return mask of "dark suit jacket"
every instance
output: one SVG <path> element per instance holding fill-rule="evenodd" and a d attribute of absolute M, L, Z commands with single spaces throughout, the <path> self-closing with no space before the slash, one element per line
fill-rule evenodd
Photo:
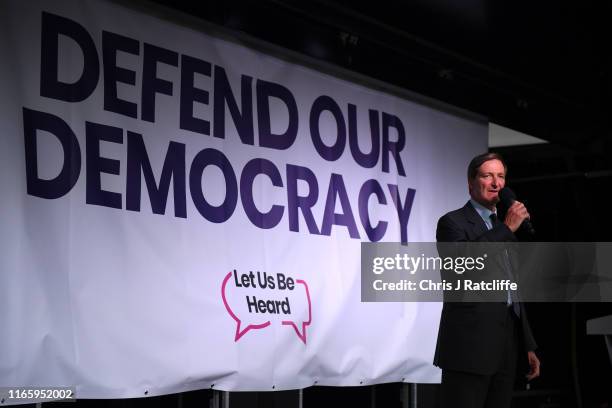
<path fill-rule="evenodd" d="M 488 303 L 445 303 L 442 312 L 434 360 L 434 364 L 440 368 L 486 375 L 493 374 L 496 370 L 502 357 L 507 335 L 506 327 L 508 310 L 506 302 Z M 436 235 L 438 242 L 458 242 L 463 241 L 486 242 L 499 242 L 516 241 L 516 237 L 508 227 L 501 223 L 490 230 L 469 201 L 464 207 L 446 214 L 438 222 Z M 524 308 L 521 303 L 521 320 L 520 325 L 523 350 L 530 351 L 537 347 L 532 335 Z"/>

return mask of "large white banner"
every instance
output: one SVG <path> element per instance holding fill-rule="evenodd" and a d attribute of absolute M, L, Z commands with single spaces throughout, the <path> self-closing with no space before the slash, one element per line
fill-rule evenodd
<path fill-rule="evenodd" d="M 439 381 L 439 371 L 432 366 L 440 304 L 360 302 L 360 241 L 433 241 L 437 217 L 463 204 L 466 193 L 465 167 L 471 156 L 486 149 L 486 125 L 390 95 L 297 65 L 140 11 L 101 1 L 1 1 L 0 5 L 0 183 L 2 202 L 0 219 L 0 386 L 75 386 L 79 398 L 134 397 L 213 387 L 224 390 L 279 390 L 321 385 L 354 385 L 401 381 L 423 383 Z"/>

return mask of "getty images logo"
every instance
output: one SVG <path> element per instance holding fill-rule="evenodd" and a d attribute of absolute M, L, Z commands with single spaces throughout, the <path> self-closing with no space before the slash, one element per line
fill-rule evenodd
<path fill-rule="evenodd" d="M 221 294 L 224 305 L 230 316 L 234 319 L 236 326 L 234 341 L 240 340 L 248 331 L 262 329 L 270 326 L 273 322 L 280 325 L 293 327 L 294 331 L 303 344 L 307 344 L 306 329 L 312 322 L 312 305 L 308 285 L 305 280 L 297 279 L 282 273 L 273 273 L 258 271 L 240 272 L 235 269 L 225 274 L 221 287 Z"/>
<path fill-rule="evenodd" d="M 372 272 L 378 276 L 388 270 L 403 271 L 412 275 L 420 271 L 442 271 L 440 270 L 453 271 L 460 275 L 467 271 L 473 271 L 471 270 L 482 271 L 485 267 L 485 262 L 488 256 L 486 253 L 479 257 L 461 256 L 448 257 L 432 256 L 425 256 L 425 253 L 418 256 L 411 256 L 407 254 L 396 254 L 395 256 L 383 257 L 374 257 L 372 260 Z"/>

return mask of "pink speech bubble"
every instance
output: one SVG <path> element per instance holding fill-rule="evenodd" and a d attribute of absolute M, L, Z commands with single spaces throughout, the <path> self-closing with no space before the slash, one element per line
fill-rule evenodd
<path fill-rule="evenodd" d="M 260 324 L 249 324 L 243 329 L 241 329 L 241 321 L 232 310 L 227 300 L 226 295 L 226 286 L 228 282 L 232 275 L 232 271 L 230 271 L 225 277 L 223 281 L 221 291 L 222 299 L 226 309 L 230 315 L 237 323 L 234 341 L 236 342 L 245 334 L 252 329 L 261 329 L 267 327 L 272 323 L 270 321 Z"/>
<path fill-rule="evenodd" d="M 282 325 L 289 325 L 293 327 L 297 335 L 304 344 L 308 343 L 307 342 L 306 335 L 306 327 L 311 324 L 312 317 L 311 314 L 311 301 L 309 293 L 308 285 L 304 280 L 298 279 L 296 283 L 304 285 L 305 292 L 308 305 L 308 321 L 301 321 L 301 331 L 296 323 L 292 320 L 288 320 L 282 321 Z"/>

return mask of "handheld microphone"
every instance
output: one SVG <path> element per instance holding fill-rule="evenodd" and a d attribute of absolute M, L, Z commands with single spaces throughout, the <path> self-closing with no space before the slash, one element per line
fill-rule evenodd
<path fill-rule="evenodd" d="M 507 210 L 516 200 L 516 196 L 514 192 L 508 187 L 504 187 L 498 192 L 501 205 Z M 529 219 L 525 219 L 520 226 L 531 235 L 535 235 L 535 230 Z"/>

